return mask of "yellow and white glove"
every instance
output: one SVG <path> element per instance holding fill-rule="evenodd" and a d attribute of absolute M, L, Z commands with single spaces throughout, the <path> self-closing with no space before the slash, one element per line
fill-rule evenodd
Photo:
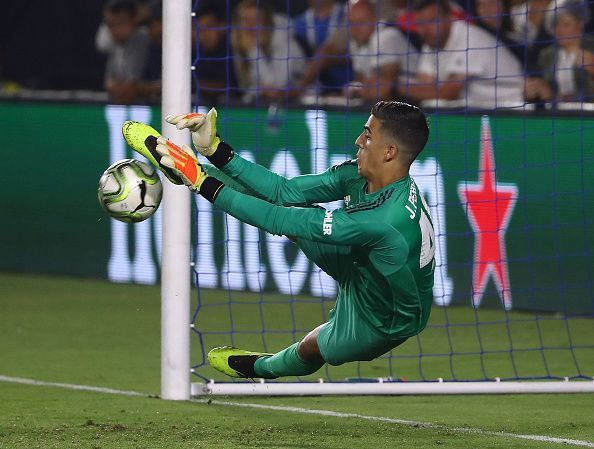
<path fill-rule="evenodd" d="M 218 146 L 221 141 L 217 134 L 216 124 L 217 116 L 217 112 L 215 108 L 211 108 L 207 114 L 196 113 L 192 113 L 177 115 L 169 115 L 164 119 L 169 123 L 175 125 L 179 130 L 184 129 L 189 129 L 191 133 L 192 141 L 199 153 L 206 157 L 212 156 L 216 151 Z"/>
<path fill-rule="evenodd" d="M 191 190 L 199 192 L 202 185 L 208 176 L 197 159 L 192 149 L 186 145 L 179 146 L 161 136 L 157 140 L 156 152 L 161 156 L 159 163 L 171 169 L 178 175 L 185 185 L 189 187 Z"/>

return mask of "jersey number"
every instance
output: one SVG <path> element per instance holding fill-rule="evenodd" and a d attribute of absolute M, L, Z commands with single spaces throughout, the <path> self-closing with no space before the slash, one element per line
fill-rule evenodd
<path fill-rule="evenodd" d="M 421 215 L 419 220 L 419 224 L 422 238 L 420 254 L 420 268 L 422 268 L 429 264 L 433 259 L 436 251 L 435 236 L 434 230 L 430 220 L 424 210 L 421 208 Z"/>

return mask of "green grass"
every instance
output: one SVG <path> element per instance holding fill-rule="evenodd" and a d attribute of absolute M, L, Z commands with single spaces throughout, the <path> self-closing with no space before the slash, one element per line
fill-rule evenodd
<path fill-rule="evenodd" d="M 444 426 L 439 428 L 412 427 L 399 424 L 236 407 L 214 403 L 164 401 L 147 397 L 132 397 L 1 382 L 0 387 L 0 448 L 279 448 L 411 447 L 418 448 L 551 448 L 565 445 L 456 431 L 458 427 L 594 441 L 592 421 L 594 395 L 459 396 L 379 397 L 232 398 L 228 401 L 318 409 L 429 422 Z M 116 388 L 158 394 L 160 381 L 159 290 L 155 287 L 116 285 L 97 281 L 9 275 L 0 275 L 0 374 L 48 381 Z M 447 310 L 450 336 L 444 327 L 429 327 L 422 337 L 395 351 L 393 355 L 414 354 L 421 346 L 425 355 L 448 353 L 448 338 L 459 352 L 476 350 L 476 328 L 460 324 L 475 322 L 474 312 L 459 307 Z M 509 349 L 508 331 L 513 337 L 514 349 L 528 348 L 538 342 L 531 314 L 513 313 L 509 330 L 502 321 L 501 312 L 481 310 L 477 319 L 485 323 L 481 333 L 484 346 Z M 261 349 L 263 340 L 250 332 L 260 326 L 257 297 L 233 292 L 234 298 L 247 303 L 232 311 L 235 325 L 248 333 L 235 335 L 235 343 Z M 229 299 L 216 292 L 205 292 L 202 299 L 208 305 L 199 316 L 200 329 L 214 331 L 230 319 L 228 306 L 214 306 Z M 399 358 L 360 364 L 362 375 L 384 375 L 390 364 L 394 375 L 416 378 L 419 372 L 417 359 Z M 565 322 L 554 316 L 544 316 L 539 325 L 546 328 L 546 338 L 554 339 L 558 348 L 568 344 Z M 590 345 L 594 338 L 592 320 L 570 320 L 569 324 L 575 344 Z M 546 357 L 551 370 L 577 372 L 574 362 L 566 363 L 568 350 L 550 350 Z M 429 377 L 450 373 L 450 357 L 427 356 L 425 374 Z M 517 352 L 517 367 L 523 373 L 542 374 L 542 359 L 530 357 L 531 352 Z M 512 373 L 507 352 L 485 358 L 489 375 Z M 299 329 L 315 324 L 318 319 L 307 302 L 292 305 Z M 454 362 L 456 376 L 460 378 L 483 372 L 470 357 L 460 357 Z M 265 317 L 268 330 L 287 324 L 281 302 Z M 581 373 L 594 373 L 592 349 L 578 354 Z M 278 349 L 292 338 L 291 334 L 268 337 L 268 349 Z M 206 334 L 207 346 L 229 343 L 224 335 Z M 337 378 L 353 375 L 357 366 L 350 365 L 329 373 Z M 431 326 L 446 322 L 446 309 L 434 309 Z M 282 299 L 271 295 L 264 298 L 268 302 Z M 193 347 L 193 359 L 199 356 L 198 348 Z"/>

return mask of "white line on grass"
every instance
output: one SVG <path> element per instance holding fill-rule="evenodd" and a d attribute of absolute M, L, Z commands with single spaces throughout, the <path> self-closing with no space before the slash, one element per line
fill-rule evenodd
<path fill-rule="evenodd" d="M 462 433 L 537 441 L 550 443 L 594 448 L 594 442 L 563 438 L 552 437 L 541 435 L 527 435 L 505 432 L 491 431 L 467 427 L 452 427 L 434 423 L 402 419 L 331 411 L 296 407 L 257 404 L 205 399 L 194 399 L 190 402 L 198 403 L 247 408 L 280 411 L 292 413 L 327 416 L 341 418 L 352 418 L 370 421 L 391 423 L 400 425 Z M 41 381 L 25 378 L 0 375 L 0 382 L 4 382 L 38 386 L 54 387 L 67 389 L 137 397 L 147 397 L 152 396 L 147 393 L 101 387 Z"/>
<path fill-rule="evenodd" d="M 0 381 L 3 382 L 13 383 L 29 385 L 55 387 L 73 390 L 90 391 L 94 392 L 130 396 L 148 397 L 149 394 L 133 391 L 121 390 L 102 387 L 90 386 L 71 384 L 51 382 L 41 381 L 27 378 L 15 377 L 0 375 Z"/>
<path fill-rule="evenodd" d="M 488 436 L 494 436 L 537 441 L 594 448 L 594 442 L 563 438 L 559 438 L 540 435 L 525 435 L 506 432 L 491 431 L 467 427 L 455 427 L 427 422 L 409 420 L 377 416 L 373 416 L 324 410 L 310 409 L 295 407 L 268 405 L 211 400 L 210 403 L 218 405 L 252 408 L 256 408 L 304 414 L 309 414 L 345 418 L 352 418 L 372 421 L 392 423 L 406 426 L 419 427 L 431 429 L 444 430 L 459 433 L 467 433 Z M 209 403 L 208 399 L 201 399 L 192 402 Z"/>

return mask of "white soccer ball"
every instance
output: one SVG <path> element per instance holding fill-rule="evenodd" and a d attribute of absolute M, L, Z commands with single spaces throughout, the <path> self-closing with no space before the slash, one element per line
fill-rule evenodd
<path fill-rule="evenodd" d="M 114 163 L 106 169 L 99 180 L 98 197 L 99 202 L 103 209 L 113 218 L 128 223 L 134 223 L 143 221 L 150 217 L 158 209 L 162 196 L 162 185 L 158 173 L 151 165 L 134 159 L 125 159 Z"/>

